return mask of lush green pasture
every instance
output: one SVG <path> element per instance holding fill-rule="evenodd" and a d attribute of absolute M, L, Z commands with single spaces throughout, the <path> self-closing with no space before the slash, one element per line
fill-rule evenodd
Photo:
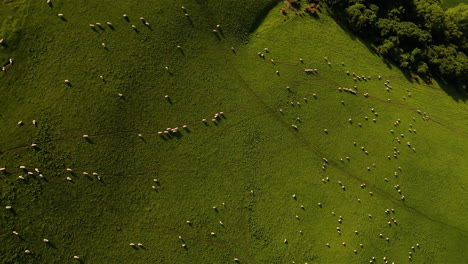
<path fill-rule="evenodd" d="M 386 256 L 390 263 L 411 263 L 408 258 L 411 251 L 413 263 L 463 263 L 467 257 L 466 190 L 467 186 L 468 108 L 464 99 L 449 89 L 410 80 L 394 66 L 384 62 L 362 43 L 342 29 L 324 12 L 317 18 L 291 13 L 286 17 L 277 12 L 284 4 L 272 5 L 275 1 L 152 1 L 53 1 L 53 8 L 41 2 L 29 1 L 0 5 L 0 14 L 19 13 L 0 25 L 8 45 L 0 48 L 0 60 L 7 62 L 10 57 L 16 61 L 0 77 L 0 167 L 6 168 L 0 179 L 0 205 L 14 208 L 0 210 L 0 258 L 3 263 L 73 263 L 76 254 L 83 263 L 234 263 L 235 258 L 244 263 L 367 263 L 374 255 L 379 263 Z M 159 131 L 179 127 L 179 133 L 158 135 Z M 338 87 L 354 88 L 358 95 L 338 91 Z M 366 81 L 353 80 L 353 74 L 372 77 Z M 318 73 L 306 74 L 303 69 L 318 69 Z M 145 26 L 139 17 L 144 17 L 151 27 Z M 186 7 L 189 18 L 184 15 L 181 5 Z M 393 89 L 386 91 L 386 81 Z M 33 169 L 38 168 L 44 179 Z"/>
<path fill-rule="evenodd" d="M 441 2 L 445 5 L 443 6 L 450 7 L 454 7 L 460 4 L 467 4 L 467 1 L 465 0 L 444 0 Z"/>

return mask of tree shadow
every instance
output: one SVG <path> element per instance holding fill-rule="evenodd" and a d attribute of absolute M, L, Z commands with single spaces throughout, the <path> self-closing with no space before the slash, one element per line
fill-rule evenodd
<path fill-rule="evenodd" d="M 445 93 L 451 97 L 454 101 L 458 102 L 462 102 L 466 103 L 468 98 L 468 93 L 465 91 L 457 89 L 454 85 L 451 85 L 443 79 L 437 78 L 435 80 Z"/>

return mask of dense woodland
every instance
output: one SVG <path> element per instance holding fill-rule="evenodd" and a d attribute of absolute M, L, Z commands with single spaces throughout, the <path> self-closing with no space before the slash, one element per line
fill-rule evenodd
<path fill-rule="evenodd" d="M 372 42 L 375 46 L 375 52 L 396 63 L 402 68 L 412 73 L 415 78 L 422 78 L 428 80 L 434 75 L 466 92 L 468 91 L 468 4 L 461 4 L 453 8 L 444 8 L 439 0 L 395 0 L 391 1 L 379 0 L 324 0 L 341 22 L 346 22 L 356 34 Z"/>

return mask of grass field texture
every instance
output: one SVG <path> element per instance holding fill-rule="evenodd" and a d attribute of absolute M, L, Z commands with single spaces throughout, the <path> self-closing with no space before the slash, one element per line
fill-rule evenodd
<path fill-rule="evenodd" d="M 0 168 L 4 167 L 0 179 L 0 240 L 1 263 L 236 263 L 320 263 L 368 263 L 373 258 L 382 263 L 384 257 L 391 263 L 463 263 L 467 258 L 466 194 L 468 171 L 468 107 L 464 98 L 448 87 L 417 82 L 377 56 L 362 42 L 336 24 L 323 9 L 318 18 L 292 12 L 283 17 L 278 10 L 286 5 L 277 1 L 161 1 L 54 1 L 51 7 L 43 1 L 16 1 L 0 3 L 0 37 L 5 39 L 5 46 L 0 46 L 0 62 L 5 65 L 11 57 L 15 62 L 0 73 Z M 178 127 L 177 132 L 157 133 Z M 353 89 L 357 95 L 346 92 L 343 88 Z M 304 69 L 318 69 L 308 75 Z"/>

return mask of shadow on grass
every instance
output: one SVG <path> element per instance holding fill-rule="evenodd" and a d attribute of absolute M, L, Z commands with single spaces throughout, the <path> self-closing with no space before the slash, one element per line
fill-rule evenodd
<path fill-rule="evenodd" d="M 183 56 L 185 57 L 186 56 L 184 50 L 181 48 L 178 49 L 179 51 L 182 55 Z"/>
<path fill-rule="evenodd" d="M 17 213 L 15 209 L 13 208 L 11 208 L 6 211 L 8 211 L 15 216 L 17 216 Z"/>
<path fill-rule="evenodd" d="M 46 243 L 47 247 L 49 247 L 53 249 L 57 250 L 57 248 L 54 243 L 53 243 L 49 241 L 49 242 Z"/>
<path fill-rule="evenodd" d="M 222 28 L 220 27 L 219 26 L 218 30 L 222 37 L 225 38 L 226 38 Z"/>
<path fill-rule="evenodd" d="M 444 91 L 454 100 L 457 102 L 462 102 L 466 103 L 468 98 L 468 92 L 456 88 L 455 86 L 451 85 L 444 80 L 442 79 L 437 79 L 435 80 L 442 89 Z"/>
<path fill-rule="evenodd" d="M 268 14 L 280 1 L 278 0 L 274 1 L 270 1 L 269 4 L 265 5 L 256 15 L 254 21 L 251 25 L 247 30 L 248 34 L 250 34 L 256 30 L 263 22 Z"/>
<path fill-rule="evenodd" d="M 192 20 L 188 14 L 185 15 L 189 23 L 193 28 L 194 24 Z"/>

